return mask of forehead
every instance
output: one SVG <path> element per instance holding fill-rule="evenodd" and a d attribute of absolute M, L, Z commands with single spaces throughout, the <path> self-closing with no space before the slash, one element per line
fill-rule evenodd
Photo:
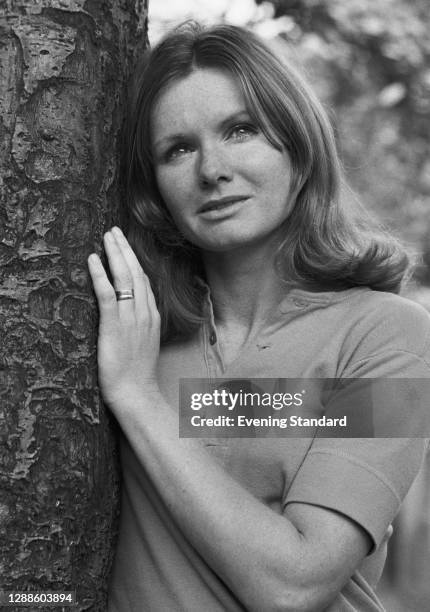
<path fill-rule="evenodd" d="M 186 77 L 174 82 L 165 90 L 161 93 L 154 106 L 151 116 L 151 125 L 153 136 L 161 138 L 171 130 L 183 130 L 192 128 L 201 123 L 209 126 L 215 122 L 220 121 L 228 115 L 246 110 L 246 102 L 236 78 L 226 71 L 215 69 L 197 69 Z"/>

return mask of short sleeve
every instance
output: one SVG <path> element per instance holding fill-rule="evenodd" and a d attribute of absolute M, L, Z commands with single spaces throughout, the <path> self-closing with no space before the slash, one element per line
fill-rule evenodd
<path fill-rule="evenodd" d="M 284 507 L 293 502 L 313 504 L 334 510 L 352 519 L 366 530 L 373 540 L 374 549 L 379 546 L 388 527 L 398 512 L 401 503 L 421 467 L 428 443 L 425 438 L 325 438 L 316 436 L 284 499 Z M 344 369 L 343 376 L 350 378 L 383 378 L 430 379 L 430 317 L 423 309 L 400 299 L 391 301 L 384 312 L 378 312 L 369 319 L 369 329 L 363 325 L 355 347 L 350 350 L 352 358 Z M 392 398 L 394 412 L 398 414 L 408 410 L 408 402 L 399 394 Z M 410 391 L 410 384 L 399 387 Z M 408 419 L 415 419 L 414 414 L 407 414 Z"/>
<path fill-rule="evenodd" d="M 368 532 L 376 549 L 382 540 L 388 527 L 398 512 L 401 503 L 418 472 L 423 460 L 427 443 L 425 439 L 384 438 L 344 439 L 316 438 L 286 495 L 284 505 L 295 502 L 313 504 L 334 510 L 352 519 Z"/>

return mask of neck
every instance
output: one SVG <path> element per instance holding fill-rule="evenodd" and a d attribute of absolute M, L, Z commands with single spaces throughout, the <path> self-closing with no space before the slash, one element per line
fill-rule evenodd
<path fill-rule="evenodd" d="M 219 325 L 226 326 L 232 324 L 251 329 L 258 326 L 276 308 L 286 292 L 286 283 L 281 280 L 275 271 L 275 249 L 273 244 L 265 244 L 258 248 L 248 249 L 244 248 L 236 249 L 226 252 L 204 252 L 203 259 L 208 283 L 211 289 L 215 315 Z"/>

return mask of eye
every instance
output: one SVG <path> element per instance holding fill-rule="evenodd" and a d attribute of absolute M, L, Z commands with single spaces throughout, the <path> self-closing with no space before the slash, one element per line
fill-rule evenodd
<path fill-rule="evenodd" d="M 178 143 L 169 148 L 163 155 L 163 161 L 167 162 L 176 160 L 186 155 L 192 151 L 192 147 L 186 143 Z"/>
<path fill-rule="evenodd" d="M 233 126 L 229 132 L 229 137 L 230 137 L 236 140 L 242 141 L 247 139 L 251 136 L 255 135 L 259 132 L 258 128 L 254 125 L 249 123 L 242 123 Z"/>

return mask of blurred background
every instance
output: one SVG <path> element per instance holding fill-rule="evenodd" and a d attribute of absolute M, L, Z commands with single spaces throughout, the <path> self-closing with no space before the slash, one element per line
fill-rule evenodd
<path fill-rule="evenodd" d="M 417 254 L 420 262 L 404 293 L 430 310 L 430 13 L 428 0 L 280 0 L 149 0 L 149 37 L 152 45 L 171 27 L 189 18 L 210 24 L 222 21 L 248 27 L 277 46 L 279 52 L 300 65 L 327 109 L 332 120 L 349 183 L 365 204 Z M 420 476 L 413 486 L 396 521 L 395 532 L 390 542 L 389 555 L 379 594 L 389 612 L 430 612 L 430 454 Z"/>

